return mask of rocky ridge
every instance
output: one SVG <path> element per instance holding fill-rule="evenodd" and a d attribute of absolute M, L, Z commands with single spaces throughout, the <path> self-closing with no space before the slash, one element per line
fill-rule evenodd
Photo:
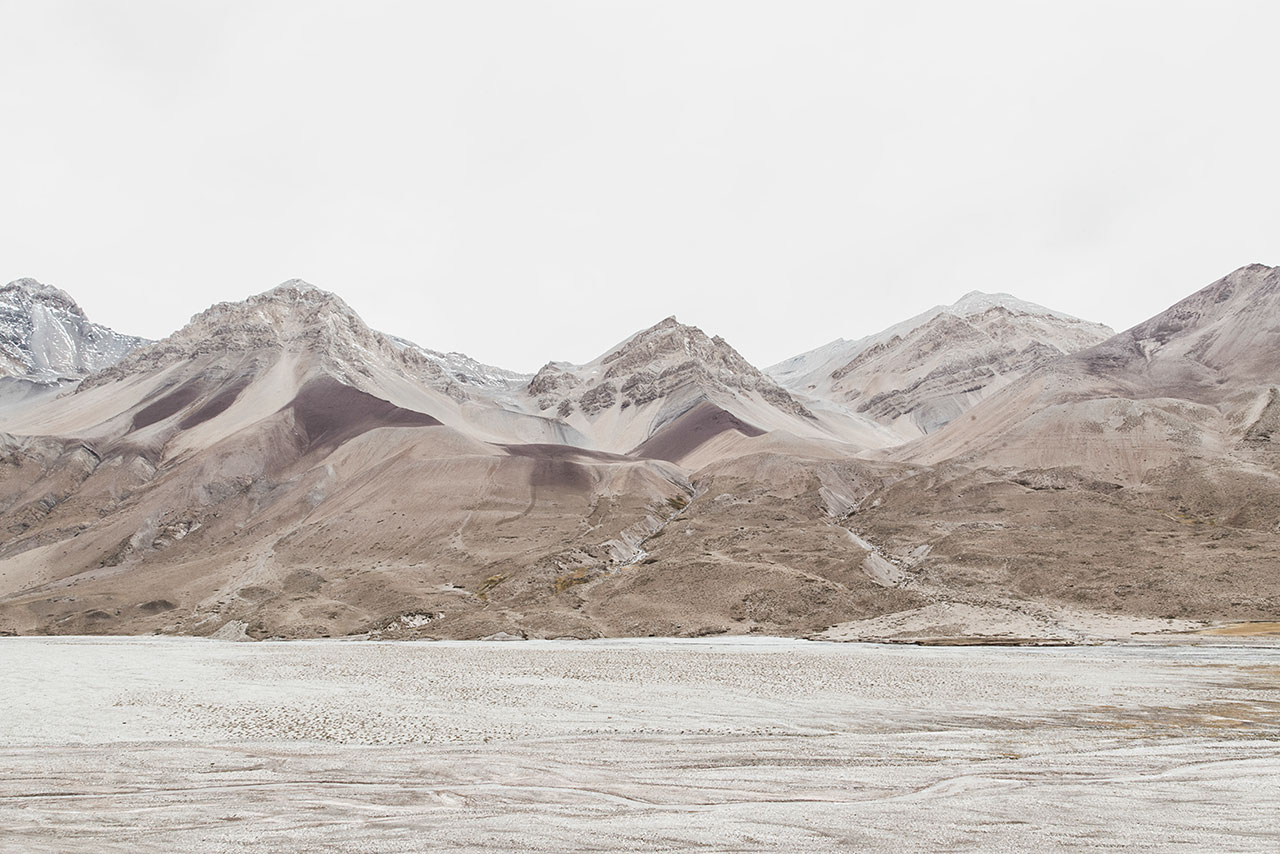
<path fill-rule="evenodd" d="M 795 392 L 848 406 L 898 430 L 904 438 L 931 433 L 959 417 L 987 395 L 1029 371 L 1056 358 L 1094 345 L 1114 334 L 1106 327 L 1003 294 L 969 293 L 951 306 L 940 306 L 875 335 L 852 342 L 835 342 L 777 365 L 770 371 Z"/>
<path fill-rule="evenodd" d="M 391 336 L 387 336 L 397 345 L 407 350 L 411 350 L 439 366 L 442 370 L 456 381 L 465 385 L 490 390 L 507 390 L 525 385 L 532 379 L 531 375 L 521 373 L 482 363 L 460 352 L 444 352 L 428 349 L 402 338 Z"/>
<path fill-rule="evenodd" d="M 113 365 L 131 352 L 148 343 L 145 339 L 121 334 L 89 320 L 79 305 L 64 291 L 29 278 L 12 281 L 0 289 L 0 375 L 49 382 L 65 379 L 76 379 Z"/>
<path fill-rule="evenodd" d="M 823 380 L 870 348 L 887 343 L 895 338 L 905 338 L 917 329 L 944 314 L 964 318 L 980 316 L 995 308 L 1004 308 L 1014 316 L 1054 319 L 1087 332 L 1096 342 L 1114 333 L 1105 325 L 1083 320 L 1070 315 L 1008 294 L 971 291 L 950 305 L 939 305 L 878 332 L 858 339 L 838 339 L 815 349 L 789 358 L 766 369 L 768 374 L 790 389 L 819 388 Z"/>
<path fill-rule="evenodd" d="M 720 336 L 710 337 L 696 327 L 685 325 L 672 316 L 634 335 L 593 362 L 581 367 L 559 362 L 549 362 L 530 380 L 527 390 L 542 411 L 554 408 L 562 418 L 578 410 L 590 417 L 615 406 L 625 409 L 646 404 L 692 387 L 711 392 L 753 392 L 778 409 L 798 417 L 812 418 L 810 411 L 771 378 L 753 366 Z"/>
<path fill-rule="evenodd" d="M 313 637 L 337 634 L 434 637 L 761 634 L 811 635 L 838 625 L 840 637 L 942 638 L 975 633 L 1003 639 L 1071 614 L 1130 616 L 1165 626 L 1203 619 L 1268 619 L 1280 605 L 1274 534 L 1280 530 L 1280 397 L 1273 371 L 1280 340 L 1280 271 L 1256 265 L 1234 272 L 1133 329 L 1091 345 L 1101 328 L 1003 295 L 976 294 L 863 340 L 851 355 L 845 341 L 791 361 L 786 388 L 748 363 L 727 343 L 669 317 L 584 365 L 551 363 L 529 378 L 372 331 L 341 299 L 294 280 L 243 302 L 215 305 L 174 334 L 89 377 L 78 394 L 13 395 L 0 408 L 0 443 L 0 631 Z M 805 370 L 822 382 L 795 388 Z"/>
<path fill-rule="evenodd" d="M 311 354 L 334 377 L 353 380 L 369 376 L 372 364 L 390 364 L 426 385 L 461 400 L 468 396 L 458 380 L 434 354 L 370 328 L 340 297 L 296 278 L 242 301 L 219 303 L 194 316 L 186 326 L 163 340 L 133 352 L 118 363 L 86 379 L 78 390 L 87 390 L 139 372 L 156 371 L 175 364 L 223 354 L 278 353 Z"/>

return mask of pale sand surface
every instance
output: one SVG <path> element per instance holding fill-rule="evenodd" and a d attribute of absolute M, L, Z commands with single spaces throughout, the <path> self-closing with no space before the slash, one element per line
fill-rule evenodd
<path fill-rule="evenodd" d="M 723 851 L 1098 850 L 1275 851 L 1280 842 L 1280 647 L 1223 640 L 1188 646 L 1133 645 L 1079 648 L 921 648 L 779 640 L 387 643 L 323 641 L 241 644 L 191 639 L 6 638 L 0 646 L 0 852 L 227 851 Z"/>

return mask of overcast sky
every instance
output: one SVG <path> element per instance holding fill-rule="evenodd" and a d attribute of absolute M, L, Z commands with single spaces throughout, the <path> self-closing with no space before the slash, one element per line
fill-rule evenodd
<path fill-rule="evenodd" d="M 0 0 L 5 45 L 0 84 L 0 281 L 27 275 L 67 289 L 95 320 L 129 333 L 161 338 L 212 302 L 242 298 L 295 276 L 340 294 L 376 328 L 514 369 L 533 370 L 550 358 L 585 362 L 625 336 L 672 313 L 726 339 L 761 367 L 839 337 L 855 338 L 971 290 L 1004 291 L 1123 329 L 1246 262 L 1280 263 L 1280 2 L 742 2 L 242 2 L 69 2 Z"/>

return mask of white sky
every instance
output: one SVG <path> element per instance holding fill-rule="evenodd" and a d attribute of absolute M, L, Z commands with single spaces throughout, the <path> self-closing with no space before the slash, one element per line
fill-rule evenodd
<path fill-rule="evenodd" d="M 76 2 L 0 0 L 0 121 L 0 282 L 27 275 L 67 289 L 94 319 L 126 332 L 161 338 L 213 301 L 243 298 L 295 275 L 341 295 L 374 326 L 436 349 L 460 350 L 487 362 L 530 371 L 552 357 L 581 362 L 670 313 L 722 336 L 761 367 L 838 337 L 856 338 L 973 289 L 1008 292 L 1123 329 L 1246 262 L 1280 263 L 1280 3 L 1270 2 L 742 2 L 346 2 Z"/>

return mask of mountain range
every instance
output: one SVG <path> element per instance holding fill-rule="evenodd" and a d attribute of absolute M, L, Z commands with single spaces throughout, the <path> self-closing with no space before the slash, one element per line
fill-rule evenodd
<path fill-rule="evenodd" d="M 894 640 L 1100 638 L 1273 617 L 1279 607 L 1280 386 L 1280 268 L 1253 265 L 1237 270 L 1124 333 L 1003 294 L 972 293 L 860 340 L 838 340 L 761 371 L 722 339 L 668 317 L 581 365 L 552 360 L 531 377 L 373 331 L 338 296 L 294 280 L 240 302 L 215 304 L 165 339 L 151 342 L 94 325 L 67 293 L 23 278 L 0 291 L 0 633 L 166 633 L 244 637 L 575 637 L 749 633 Z"/>

